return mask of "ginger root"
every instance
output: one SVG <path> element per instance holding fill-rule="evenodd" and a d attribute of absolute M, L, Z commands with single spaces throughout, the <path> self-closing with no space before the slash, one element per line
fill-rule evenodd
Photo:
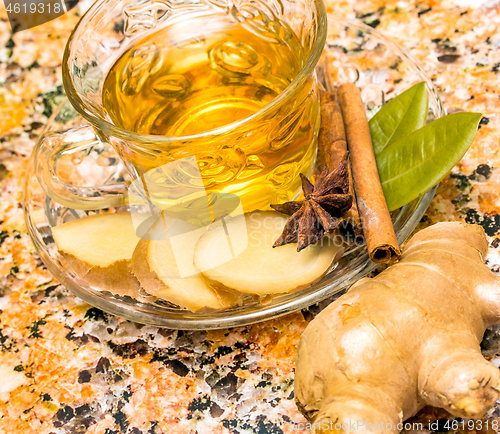
<path fill-rule="evenodd" d="M 500 323 L 500 279 L 483 262 L 489 246 L 481 226 L 450 222 L 434 225 L 417 233 L 405 247 L 401 261 L 371 279 L 362 279 L 315 318 L 307 327 L 301 338 L 296 359 L 295 394 L 297 404 L 302 413 L 313 422 L 316 433 L 357 432 L 399 432 L 398 424 L 416 413 L 426 405 L 443 408 L 459 418 L 481 418 L 494 404 L 500 395 L 500 370 L 484 359 L 479 348 L 486 327 Z"/>

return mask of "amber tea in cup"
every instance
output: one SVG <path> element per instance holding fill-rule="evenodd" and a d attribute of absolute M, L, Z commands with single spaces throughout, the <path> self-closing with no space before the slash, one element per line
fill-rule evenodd
<path fill-rule="evenodd" d="M 188 25 L 184 22 L 174 24 L 139 40 L 114 63 L 106 77 L 103 87 L 103 106 L 114 124 L 126 130 L 145 135 L 180 136 L 194 136 L 229 125 L 256 114 L 288 87 L 304 65 L 304 52 L 299 39 L 286 23 L 278 21 L 275 36 L 271 41 L 248 26 L 231 19 L 226 14 L 191 19 Z M 281 108 L 282 113 L 293 112 L 291 117 L 276 116 L 264 120 L 258 117 L 247 125 L 246 131 L 251 133 L 220 149 L 221 137 L 210 140 L 193 141 L 182 150 L 196 156 L 206 191 L 230 192 L 239 196 L 246 210 L 266 207 L 273 201 L 292 197 L 297 191 L 297 174 L 310 172 L 315 155 L 315 132 L 317 121 L 316 95 L 309 88 Z M 167 163 L 178 158 L 178 148 L 165 147 L 159 158 L 161 162 Z M 138 156 L 132 163 L 143 172 L 158 166 L 157 158 L 152 164 Z M 294 113 L 294 108 L 299 102 L 302 106 Z"/>

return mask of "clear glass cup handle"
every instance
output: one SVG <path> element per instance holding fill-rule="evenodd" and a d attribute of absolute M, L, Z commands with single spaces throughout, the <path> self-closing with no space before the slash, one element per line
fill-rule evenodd
<path fill-rule="evenodd" d="M 118 206 L 126 204 L 128 200 L 128 182 L 121 182 L 97 186 L 83 187 L 71 185 L 60 178 L 57 173 L 57 163 L 61 156 L 83 151 L 87 152 L 97 146 L 103 147 L 91 124 L 84 124 L 64 131 L 47 133 L 41 136 L 36 146 L 34 158 L 36 176 L 43 189 L 54 201 L 71 208 L 83 210 L 92 210 Z"/>

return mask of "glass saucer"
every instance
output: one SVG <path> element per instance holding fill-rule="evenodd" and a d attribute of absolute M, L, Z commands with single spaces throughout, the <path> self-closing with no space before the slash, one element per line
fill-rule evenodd
<path fill-rule="evenodd" d="M 251 300 L 241 306 L 210 313 L 192 313 L 160 300 L 156 300 L 144 293 L 138 300 L 125 296 L 114 295 L 93 286 L 76 275 L 63 257 L 58 253 L 52 237 L 51 227 L 85 216 L 88 212 L 68 208 L 56 203 L 44 193 L 35 176 L 32 157 L 26 176 L 23 200 L 27 228 L 40 257 L 54 276 L 74 294 L 90 304 L 108 312 L 135 322 L 177 329 L 204 330 L 240 326 L 278 317 L 307 307 L 345 289 L 374 269 L 376 265 L 370 262 L 365 245 L 347 251 L 334 268 L 321 281 L 306 289 L 296 292 L 273 297 L 269 303 L 264 305 Z M 434 119 L 443 116 L 445 112 L 436 90 L 431 81 L 414 59 L 402 48 L 370 27 L 360 22 L 329 15 L 327 46 L 339 81 L 351 81 L 360 85 L 369 117 L 373 115 L 385 102 L 417 82 L 425 80 L 430 102 L 429 118 Z M 67 156 L 67 171 L 75 185 L 83 185 L 83 178 L 91 185 L 113 183 L 127 177 L 113 150 L 103 146 Z M 435 193 L 436 187 L 394 213 L 393 222 L 400 243 L 406 240 L 423 216 Z M 44 132 L 64 130 L 85 122 L 65 99 L 49 120 Z"/>

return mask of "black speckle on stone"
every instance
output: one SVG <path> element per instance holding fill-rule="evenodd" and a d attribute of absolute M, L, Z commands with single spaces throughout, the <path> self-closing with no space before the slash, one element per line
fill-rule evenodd
<path fill-rule="evenodd" d="M 0 164 L 0 180 L 1 180 L 9 173 L 5 165 L 1 163 Z"/>
<path fill-rule="evenodd" d="M 193 399 L 193 401 L 189 404 L 188 409 L 191 413 L 198 411 L 198 412 L 202 412 L 210 408 L 212 403 L 211 399 L 208 395 L 204 395 L 204 396 L 197 398 Z"/>
<path fill-rule="evenodd" d="M 110 370 L 111 366 L 110 360 L 105 357 L 101 357 L 98 362 L 95 369 L 96 371 L 96 373 L 105 373 Z"/>
<path fill-rule="evenodd" d="M 492 355 L 498 354 L 498 350 L 500 342 L 500 337 L 499 330 L 498 326 L 493 326 L 485 331 L 481 344 L 481 350 Z"/>
<path fill-rule="evenodd" d="M 32 130 L 36 130 L 42 128 L 45 124 L 41 122 L 35 121 L 30 124 L 31 131 Z"/>
<path fill-rule="evenodd" d="M 289 400 L 295 399 L 294 398 L 294 392 L 292 389 L 292 391 L 286 399 Z"/>
<path fill-rule="evenodd" d="M 268 401 L 268 403 L 272 408 L 275 408 L 280 403 L 281 399 L 282 398 L 277 397 L 273 399 L 274 400 Z"/>
<path fill-rule="evenodd" d="M 115 368 L 112 372 L 112 375 L 109 381 L 112 382 L 117 383 L 123 380 L 128 377 L 128 375 L 123 369 L 119 368 Z"/>
<path fill-rule="evenodd" d="M 157 430 L 158 422 L 156 421 L 152 422 L 151 421 L 151 426 L 149 430 L 148 429 L 148 434 L 157 434 Z"/>
<path fill-rule="evenodd" d="M 479 224 L 481 219 L 481 217 L 478 212 L 474 209 L 471 208 L 466 211 L 465 221 L 470 224 Z"/>
<path fill-rule="evenodd" d="M 62 85 L 60 85 L 53 91 L 48 92 L 43 95 L 43 101 L 44 107 L 43 115 L 49 118 L 65 97 L 64 89 Z"/>
<path fill-rule="evenodd" d="M 431 11 L 432 9 L 433 8 L 429 7 L 426 9 L 422 10 L 417 13 L 418 17 L 419 17 Z"/>
<path fill-rule="evenodd" d="M 121 22 L 116 22 L 114 25 L 113 29 L 115 33 L 123 33 L 124 29 L 124 20 L 119 21 Z"/>
<path fill-rule="evenodd" d="M 496 238 L 492 241 L 491 246 L 494 248 L 498 248 L 500 245 L 500 238 Z"/>
<path fill-rule="evenodd" d="M 246 350 L 250 349 L 250 344 L 246 343 L 244 343 L 239 341 L 234 344 L 234 348 L 237 349 L 242 350 Z"/>
<path fill-rule="evenodd" d="M 485 231 L 488 236 L 492 236 L 497 235 L 500 231 L 500 216 L 497 214 L 492 214 L 494 215 L 485 216 L 482 222 L 480 223 L 483 227 Z"/>
<path fill-rule="evenodd" d="M 238 378 L 232 372 L 224 377 L 217 381 L 211 389 L 220 395 L 227 397 L 232 395 L 236 392 L 237 388 Z"/>
<path fill-rule="evenodd" d="M 204 353 L 200 356 L 199 361 L 200 368 L 201 367 L 213 364 L 215 361 L 215 357 L 210 355 L 208 355 L 205 353 Z"/>
<path fill-rule="evenodd" d="M 46 324 L 46 320 L 44 319 L 39 319 L 41 320 L 34 321 L 28 328 L 30 332 L 30 338 L 39 338 L 42 336 L 39 329 L 42 326 Z"/>
<path fill-rule="evenodd" d="M 488 117 L 483 116 L 480 121 L 479 124 L 479 128 L 480 128 L 485 125 L 489 124 L 490 120 Z"/>
<path fill-rule="evenodd" d="M 314 317 L 314 315 L 309 309 L 305 308 L 307 309 L 302 309 L 301 312 L 305 321 L 311 321 Z"/>
<path fill-rule="evenodd" d="M 129 423 L 125 414 L 120 410 L 113 415 L 113 417 L 115 421 L 120 427 L 122 431 L 126 430 L 127 426 L 128 428 Z"/>
<path fill-rule="evenodd" d="M 237 421 L 234 419 L 226 419 L 222 421 L 222 424 L 225 428 L 229 429 L 236 428 L 237 424 Z"/>
<path fill-rule="evenodd" d="M 76 423 L 78 423 L 77 428 L 70 434 L 85 434 L 90 426 L 96 423 L 95 419 L 91 416 L 87 416 L 87 417 L 82 418 Z"/>
<path fill-rule="evenodd" d="M 285 413 L 284 415 L 283 413 L 282 418 L 285 422 L 290 423 L 291 421 L 291 420 Z"/>
<path fill-rule="evenodd" d="M 231 353 L 232 352 L 232 348 L 228 346 L 219 346 L 216 351 L 215 354 L 216 357 L 218 357 L 226 355 Z"/>
<path fill-rule="evenodd" d="M 7 57 L 10 58 L 11 58 L 15 44 L 14 39 L 13 41 L 12 36 L 7 42 L 5 45 Z M 15 30 L 19 27 L 18 26 L 14 26 L 13 31 L 17 31 Z M 17 24 L 19 24 L 18 22 Z"/>
<path fill-rule="evenodd" d="M 110 430 L 112 429 L 107 428 L 104 433 L 105 434 L 120 434 L 119 431 L 115 430 Z"/>
<path fill-rule="evenodd" d="M 262 378 L 265 380 L 269 381 L 273 379 L 273 375 L 267 372 L 265 372 L 262 374 Z"/>
<path fill-rule="evenodd" d="M 476 169 L 472 175 L 472 177 L 479 181 L 483 181 L 489 179 L 492 173 L 492 171 L 490 167 L 486 164 L 480 164 Z"/>
<path fill-rule="evenodd" d="M 216 382 L 220 379 L 220 377 L 219 373 L 215 370 L 205 377 L 205 381 L 210 387 L 214 386 Z"/>
<path fill-rule="evenodd" d="M 73 341 L 78 339 L 75 334 L 73 330 L 70 331 L 70 332 L 65 335 L 65 339 L 70 340 L 68 341 Z"/>
<path fill-rule="evenodd" d="M 71 420 L 74 416 L 74 412 L 72 407 L 68 406 L 59 409 L 56 414 L 56 418 L 61 422 L 67 422 Z"/>
<path fill-rule="evenodd" d="M 89 405 L 90 404 L 85 404 L 78 407 L 76 407 L 75 412 L 77 416 L 85 416 L 91 413 L 91 409 Z"/>
<path fill-rule="evenodd" d="M 449 38 L 437 38 L 431 40 L 436 44 L 436 48 L 437 52 L 443 54 L 443 55 L 455 53 L 457 52 L 457 49 L 455 45 L 451 42 Z"/>
<path fill-rule="evenodd" d="M 27 70 L 30 71 L 33 69 L 39 68 L 40 66 L 39 62 L 37 61 L 39 60 L 35 60 L 32 64 L 27 67 Z"/>
<path fill-rule="evenodd" d="M 80 383 L 88 383 L 91 379 L 91 372 L 87 370 L 81 370 L 83 371 L 79 372 L 78 381 Z"/>
<path fill-rule="evenodd" d="M 314 304 L 310 306 L 306 309 L 303 309 L 301 312 L 303 316 L 306 321 L 310 321 L 311 320 L 323 310 L 332 300 L 328 299 L 324 302 L 321 302 Z"/>
<path fill-rule="evenodd" d="M 271 385 L 271 382 L 267 381 L 261 381 L 254 387 L 259 388 L 265 388 L 267 386 Z"/>
<path fill-rule="evenodd" d="M 103 311 L 97 308 L 93 307 L 89 309 L 88 309 L 86 313 L 85 314 L 85 319 L 87 319 L 93 321 L 103 321 L 104 323 L 108 323 L 109 321 L 109 315 Z"/>
<path fill-rule="evenodd" d="M 426 215 L 425 215 L 421 218 L 420 223 L 426 223 L 430 221 L 430 218 Z"/>
<path fill-rule="evenodd" d="M 450 64 L 456 62 L 460 56 L 461 55 L 455 54 L 445 54 L 438 57 L 438 61 L 442 62 L 440 63 Z"/>
<path fill-rule="evenodd" d="M 128 431 L 127 430 L 127 434 L 142 434 L 142 432 L 136 427 L 133 428 Z"/>
<path fill-rule="evenodd" d="M 230 396 L 229 397 L 230 400 L 234 402 L 236 402 L 240 400 L 241 400 L 241 399 L 243 395 L 240 393 L 235 393 Z"/>
<path fill-rule="evenodd" d="M 14 276 L 18 274 L 20 270 L 18 266 L 15 266 L 11 268 L 10 273 L 10 274 Z"/>
<path fill-rule="evenodd" d="M 363 14 L 356 13 L 356 18 L 360 19 L 361 20 L 371 16 L 377 13 L 377 11 L 370 11 L 372 12 L 361 13 Z"/>
<path fill-rule="evenodd" d="M 259 416 L 257 419 L 257 433 L 260 434 L 283 434 L 283 432 L 281 428 L 267 419 L 265 416 Z"/>
<path fill-rule="evenodd" d="M 177 331 L 170 329 L 168 329 L 162 328 L 158 330 L 158 334 L 159 334 L 164 337 L 170 337 Z"/>
<path fill-rule="evenodd" d="M 211 404 L 210 409 L 210 413 L 211 417 L 215 418 L 219 418 L 224 412 L 224 411 L 217 403 L 212 401 Z"/>
<path fill-rule="evenodd" d="M 179 360 L 167 360 L 163 363 L 167 366 L 177 375 L 183 377 L 185 377 L 189 372 L 189 368 Z"/>
<path fill-rule="evenodd" d="M 112 349 L 114 353 L 124 358 L 132 359 L 138 356 L 145 356 L 149 351 L 149 345 L 143 339 L 139 339 L 134 342 L 132 342 L 121 345 L 114 344 L 113 342 L 108 342 L 108 346 Z"/>
<path fill-rule="evenodd" d="M 470 224 L 477 224 L 481 225 L 484 229 L 487 235 L 492 237 L 496 235 L 500 232 L 500 217 L 498 214 L 494 214 L 481 216 L 475 209 L 468 209 L 466 212 L 465 221 Z"/>
<path fill-rule="evenodd" d="M 14 367 L 14 371 L 19 372 L 25 371 L 24 370 L 24 366 L 21 364 L 18 365 Z"/>
<path fill-rule="evenodd" d="M 51 396 L 48 394 L 46 393 L 41 396 L 43 402 L 44 401 L 51 401 Z"/>
<path fill-rule="evenodd" d="M 8 232 L 4 231 L 1 231 L 0 234 L 0 246 L 2 245 L 5 240 L 8 236 L 9 235 Z"/>
<path fill-rule="evenodd" d="M 374 19 L 376 20 L 366 21 L 365 20 L 365 24 L 366 24 L 371 27 L 374 28 L 375 28 L 380 24 L 380 20 L 378 19 Z"/>
<path fill-rule="evenodd" d="M 247 363 L 248 361 L 246 354 L 242 352 L 242 353 L 236 355 L 233 359 L 233 360 L 231 364 L 231 368 L 232 372 L 234 372 L 239 369 L 244 370 L 248 369 Z"/>
<path fill-rule="evenodd" d="M 61 285 L 57 284 L 56 285 L 52 285 L 46 288 L 44 292 L 46 297 L 48 297 L 51 293 L 55 291 L 55 289 L 59 287 Z"/>
<path fill-rule="evenodd" d="M 133 394 L 130 384 L 125 391 L 123 393 L 123 398 L 125 402 L 129 402 L 130 398 Z"/>
<path fill-rule="evenodd" d="M 4 351 L 9 351 L 12 347 L 12 340 L 9 336 L 5 336 L 2 329 L 0 329 L 0 348 Z"/>
<path fill-rule="evenodd" d="M 457 189 L 463 192 L 470 188 L 471 184 L 469 177 L 465 175 L 461 174 L 456 174 L 452 173 L 454 174 L 450 174 L 450 178 L 454 180 L 456 185 Z"/>
<path fill-rule="evenodd" d="M 495 64 L 492 68 L 492 70 L 495 74 L 496 73 L 500 70 L 500 63 Z"/>

